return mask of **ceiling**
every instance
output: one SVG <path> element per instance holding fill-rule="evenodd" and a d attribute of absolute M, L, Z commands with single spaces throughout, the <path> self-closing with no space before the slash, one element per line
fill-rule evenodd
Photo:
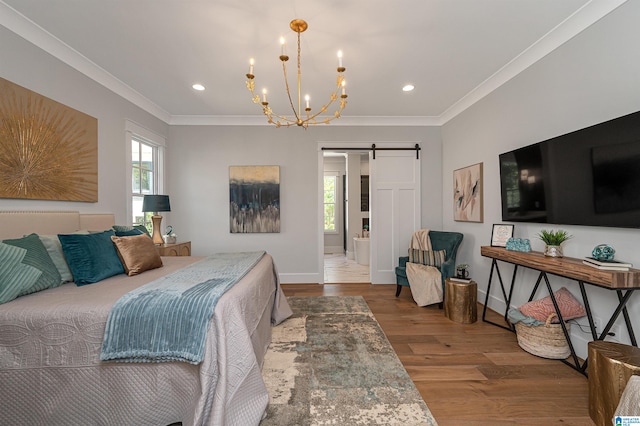
<path fill-rule="evenodd" d="M 296 35 L 289 27 L 290 20 L 301 17 L 310 25 L 302 35 L 302 91 L 311 95 L 311 108 L 327 102 L 336 82 L 337 50 L 343 50 L 348 103 L 339 124 L 377 124 L 438 125 L 444 123 L 627 0 L 401 0 L 382 2 L 367 0 L 280 1 L 240 0 L 0 0 L 0 24 L 30 41 L 170 124 L 265 124 L 260 107 L 254 104 L 245 83 L 250 57 L 255 58 L 256 90 L 268 87 L 270 105 L 278 114 L 291 114 L 284 92 L 279 40 L 282 34 L 286 37 L 290 85 L 296 87 L 295 65 Z M 190 88 L 194 82 L 207 87 L 202 93 Z M 406 93 L 400 89 L 410 82 L 416 90 Z"/>

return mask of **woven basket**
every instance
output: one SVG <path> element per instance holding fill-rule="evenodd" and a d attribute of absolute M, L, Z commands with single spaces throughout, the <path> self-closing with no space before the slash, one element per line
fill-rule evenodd
<path fill-rule="evenodd" d="M 537 326 L 529 326 L 521 322 L 515 323 L 516 335 L 519 346 L 526 351 L 534 355 L 545 358 L 554 359 L 565 359 L 571 354 L 570 349 L 563 332 L 561 324 L 552 324 L 551 321 L 557 314 L 550 314 L 545 324 Z M 571 326 L 566 322 L 567 332 Z"/>

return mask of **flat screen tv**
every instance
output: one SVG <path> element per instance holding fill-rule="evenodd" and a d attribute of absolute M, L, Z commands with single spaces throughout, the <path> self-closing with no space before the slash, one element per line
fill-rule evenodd
<path fill-rule="evenodd" d="M 502 221 L 632 228 L 640 228 L 640 111 L 551 139 L 503 153 L 499 155 L 502 211 Z"/>

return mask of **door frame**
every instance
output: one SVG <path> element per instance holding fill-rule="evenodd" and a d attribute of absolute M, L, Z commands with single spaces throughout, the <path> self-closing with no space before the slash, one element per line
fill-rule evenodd
<path fill-rule="evenodd" d="M 317 224 L 318 234 L 317 239 L 318 261 L 318 270 L 319 284 L 324 284 L 324 214 L 323 209 L 319 208 L 323 205 L 323 196 L 324 190 L 323 186 L 324 174 L 324 163 L 323 148 L 333 148 L 332 150 L 336 152 L 353 152 L 356 150 L 369 150 L 370 162 L 370 179 L 374 179 L 371 162 L 373 161 L 371 152 L 372 142 L 324 141 L 317 142 L 318 160 L 317 166 L 318 170 L 317 187 Z M 400 143 L 404 149 L 405 144 L 417 145 L 420 143 L 415 141 L 381 142 L 375 141 L 375 146 L 381 148 L 400 148 Z M 375 207 L 374 201 L 370 193 L 370 215 L 373 215 Z M 375 230 L 371 234 L 371 244 L 373 245 L 377 242 Z M 421 193 L 420 191 L 418 203 L 421 205 Z M 371 261 L 369 267 L 371 276 Z M 416 161 L 422 161 L 421 159 Z"/>

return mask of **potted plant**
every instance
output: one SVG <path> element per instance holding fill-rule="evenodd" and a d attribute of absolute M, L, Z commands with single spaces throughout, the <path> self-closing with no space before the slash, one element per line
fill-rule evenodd
<path fill-rule="evenodd" d="M 469 278 L 469 274 L 468 270 L 469 266 L 468 264 L 458 264 L 456 267 L 456 277 L 459 278 L 465 279 Z"/>
<path fill-rule="evenodd" d="M 543 229 L 537 236 L 545 243 L 544 255 L 551 257 L 563 257 L 563 253 L 561 245 L 563 242 L 573 237 L 564 230 L 558 230 L 556 231 L 552 230 L 548 231 Z"/>

